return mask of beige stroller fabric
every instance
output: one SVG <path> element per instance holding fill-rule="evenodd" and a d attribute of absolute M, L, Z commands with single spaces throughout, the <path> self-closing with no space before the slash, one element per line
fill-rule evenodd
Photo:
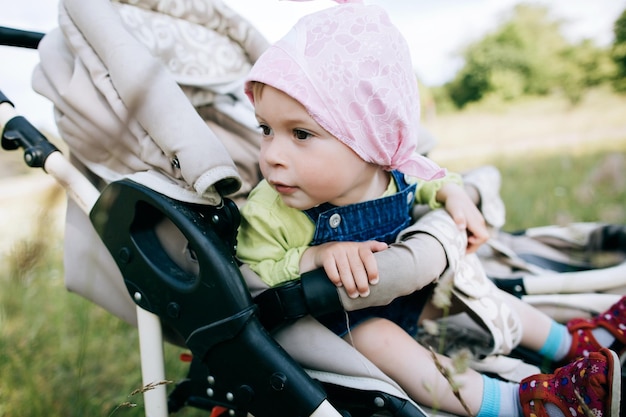
<path fill-rule="evenodd" d="M 33 75 L 33 88 L 53 102 L 57 125 L 63 139 L 69 145 L 71 160 L 99 187 L 126 176 L 174 199 L 203 204 L 219 204 L 223 195 L 244 196 L 259 181 L 260 175 L 256 163 L 258 134 L 249 102 L 242 94 L 241 77 L 249 70 L 251 63 L 267 45 L 266 40 L 251 26 L 218 0 L 157 2 L 148 0 L 126 2 L 62 0 L 59 6 L 59 27 L 45 36 L 39 47 L 41 60 Z M 70 199 L 66 218 L 65 265 L 66 286 L 128 322 L 135 324 L 134 304 L 111 257 L 82 211 Z"/>
<path fill-rule="evenodd" d="M 250 69 L 251 62 L 267 44 L 254 29 L 219 2 L 171 2 L 137 1 L 132 5 L 101 0 L 88 2 L 67 0 L 60 3 L 59 16 L 60 29 L 47 34 L 40 47 L 41 61 L 33 77 L 33 88 L 53 101 L 59 131 L 72 150 L 72 154 L 92 171 L 107 182 L 129 175 L 156 190 L 176 199 L 218 205 L 222 195 L 231 194 L 241 187 L 241 179 L 231 156 L 216 135 L 193 108 L 212 105 L 219 109 L 229 108 L 232 117 L 245 126 L 254 122 L 250 112 L 237 108 L 250 105 L 242 98 L 240 78 Z"/>

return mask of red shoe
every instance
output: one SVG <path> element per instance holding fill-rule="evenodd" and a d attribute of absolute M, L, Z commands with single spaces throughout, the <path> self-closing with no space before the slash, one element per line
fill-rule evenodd
<path fill-rule="evenodd" d="M 605 329 L 614 336 L 615 340 L 613 344 L 609 348 L 617 353 L 622 365 L 626 359 L 626 297 L 622 297 L 619 301 L 612 306 L 605 312 L 591 319 L 573 319 L 567 323 L 567 327 L 573 338 L 571 348 L 567 355 L 565 360 L 573 360 L 590 352 L 597 351 L 602 347 L 596 340 L 591 331 L 596 328 L 601 327 Z"/>
<path fill-rule="evenodd" d="M 590 352 L 588 356 L 580 358 L 570 364 L 555 370 L 553 374 L 540 374 L 525 378 L 520 384 L 519 393 L 523 412 L 525 417 L 548 417 L 545 407 L 545 403 L 551 403 L 558 407 L 566 416 L 581 416 L 592 415 L 598 417 L 620 416 L 621 374 L 617 354 L 606 348 L 602 348 L 597 352 Z"/>

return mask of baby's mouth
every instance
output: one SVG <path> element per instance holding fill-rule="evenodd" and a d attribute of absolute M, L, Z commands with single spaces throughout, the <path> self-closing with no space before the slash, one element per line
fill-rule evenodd
<path fill-rule="evenodd" d="M 271 183 L 272 187 L 280 194 L 283 195 L 287 195 L 291 194 L 297 190 L 297 187 L 288 185 L 281 183 Z"/>

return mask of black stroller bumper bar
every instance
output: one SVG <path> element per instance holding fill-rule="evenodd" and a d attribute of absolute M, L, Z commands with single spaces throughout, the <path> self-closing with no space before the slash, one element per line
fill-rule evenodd
<path fill-rule="evenodd" d="M 297 415 L 310 415 L 326 398 L 326 393 L 275 341 L 257 319 L 256 310 L 238 266 L 233 257 L 233 247 L 227 244 L 239 223 L 232 221 L 232 202 L 226 201 L 223 207 L 201 206 L 175 201 L 148 188 L 128 180 L 123 180 L 111 184 L 105 188 L 90 214 L 94 226 L 120 268 L 130 294 L 139 306 L 159 316 L 163 324 L 177 333 L 206 368 L 214 384 L 211 389 L 213 403 L 222 403 L 238 413 L 250 412 L 256 416 Z M 199 269 L 198 276 L 186 272 L 173 262 L 162 247 L 154 230 L 160 221 L 170 221 L 181 231 L 197 258 Z"/>
<path fill-rule="evenodd" d="M 307 314 L 322 315 L 341 307 L 336 288 L 320 270 L 304 275 L 301 280 L 269 291 L 260 305 L 252 300 L 238 265 L 233 256 L 234 244 L 233 238 L 238 225 L 234 203 L 228 200 L 220 207 L 194 205 L 173 200 L 130 180 L 122 180 L 111 184 L 105 188 L 90 214 L 92 222 L 119 267 L 131 296 L 139 306 L 159 316 L 163 325 L 180 336 L 194 357 L 188 378 L 180 383 L 170 397 L 169 408 L 173 412 L 185 403 L 208 408 L 218 405 L 228 408 L 237 416 L 302 416 L 311 415 L 327 400 L 358 415 L 368 416 L 377 411 L 387 410 L 401 417 L 425 416 L 406 400 L 376 391 L 350 390 L 334 387 L 313 379 L 272 337 L 266 326 L 268 314 L 258 313 L 270 308 L 274 312 L 272 322 L 276 327 Z M 184 235 L 199 264 L 198 276 L 184 271 L 167 256 L 154 230 L 156 225 L 163 220 L 172 222 Z M 377 397 L 380 404 L 368 400 Z"/>
<path fill-rule="evenodd" d="M 282 326 L 292 323 L 296 320 L 310 314 L 314 317 L 320 317 L 328 313 L 344 311 L 335 286 L 328 278 L 323 269 L 318 269 L 303 274 L 300 280 L 295 280 L 266 290 L 255 298 L 254 302 L 259 306 L 259 318 L 264 327 L 271 331 L 276 330 Z"/>

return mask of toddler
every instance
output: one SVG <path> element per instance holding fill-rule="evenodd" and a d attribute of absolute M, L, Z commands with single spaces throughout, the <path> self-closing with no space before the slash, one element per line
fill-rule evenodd
<path fill-rule="evenodd" d="M 415 153 L 419 112 L 419 93 L 406 43 L 380 7 L 357 4 L 342 4 L 302 18 L 292 30 L 259 58 L 247 79 L 246 92 L 253 103 L 263 137 L 260 152 L 260 168 L 265 179 L 253 190 L 243 208 L 236 254 L 270 286 L 298 278 L 304 272 L 323 267 L 332 282 L 344 288 L 350 297 L 366 297 L 379 278 L 374 254 L 385 250 L 411 222 L 411 208 L 418 203 L 445 208 L 460 228 L 467 230 L 470 251 L 488 239 L 483 217 L 463 189 L 459 175 L 447 174 L 433 162 Z M 436 367 L 429 352 L 413 339 L 423 307 L 432 293 L 433 284 L 406 296 L 398 297 L 388 305 L 319 318 L 323 324 L 350 343 L 396 382 L 418 403 L 439 406 L 452 414 L 481 416 L 582 415 L 586 406 L 597 415 L 619 415 L 621 374 L 616 353 L 601 346 L 620 340 L 610 331 L 605 331 L 606 340 L 580 350 L 567 330 L 528 305 L 520 305 L 524 325 L 532 318 L 534 334 L 525 331 L 521 342 L 555 360 L 572 361 L 548 375 L 533 375 L 516 384 L 491 378 L 470 369 L 457 378 L 467 409 L 456 400 L 452 391 Z M 434 393 L 426 389 L 424 381 L 440 388 Z M 438 360 L 446 366 L 451 360 L 440 355 Z M 583 338 L 589 340 L 586 329 Z"/>

